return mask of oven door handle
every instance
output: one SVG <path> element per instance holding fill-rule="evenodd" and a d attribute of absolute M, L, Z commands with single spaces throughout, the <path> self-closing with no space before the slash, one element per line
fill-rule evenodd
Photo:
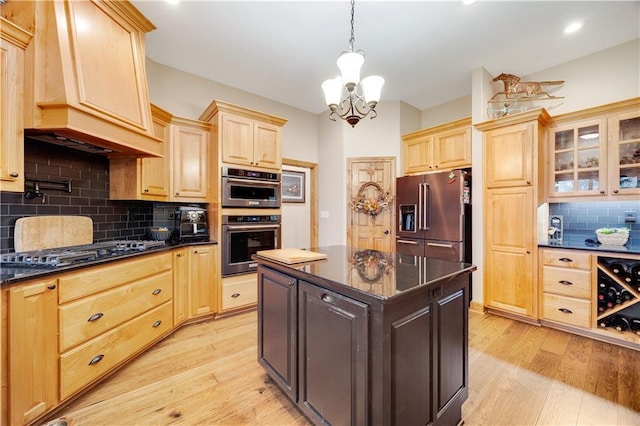
<path fill-rule="evenodd" d="M 226 178 L 227 183 L 228 182 L 235 183 L 242 183 L 242 184 L 246 183 L 274 187 L 278 186 L 279 182 L 277 181 L 265 181 L 261 180 L 243 179 Z"/>
<path fill-rule="evenodd" d="M 263 229 L 279 229 L 281 225 L 257 225 L 241 226 L 227 225 L 227 229 L 230 230 L 244 230 Z"/>

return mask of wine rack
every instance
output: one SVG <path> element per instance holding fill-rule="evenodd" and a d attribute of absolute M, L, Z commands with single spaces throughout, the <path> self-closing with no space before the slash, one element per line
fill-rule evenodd
<path fill-rule="evenodd" d="M 624 332 L 630 332 L 640 335 L 640 260 L 623 259 L 604 257 L 598 257 L 597 277 L 598 281 L 597 296 L 597 322 L 599 328 L 609 328 Z"/>

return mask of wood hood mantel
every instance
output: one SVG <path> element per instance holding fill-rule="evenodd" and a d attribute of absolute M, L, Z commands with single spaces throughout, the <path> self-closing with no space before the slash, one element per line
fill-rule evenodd
<path fill-rule="evenodd" d="M 25 85 L 25 135 L 50 142 L 65 141 L 65 145 L 77 142 L 94 145 L 107 149 L 101 152 L 116 156 L 162 156 L 164 142 L 153 136 L 153 131 L 145 68 L 144 34 L 156 28 L 133 5 L 124 1 L 80 1 L 54 0 L 30 2 L 11 2 L 5 5 L 29 11 L 33 16 L 34 38 L 25 53 L 26 80 Z"/>

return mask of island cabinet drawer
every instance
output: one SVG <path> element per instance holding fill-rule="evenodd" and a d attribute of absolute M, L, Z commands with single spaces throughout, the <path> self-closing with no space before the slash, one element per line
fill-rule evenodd
<path fill-rule="evenodd" d="M 257 303 L 257 278 L 253 274 L 251 278 L 233 282 L 226 282 L 222 284 L 221 301 L 221 308 L 223 311 Z"/>
<path fill-rule="evenodd" d="M 566 268 L 590 270 L 591 268 L 591 255 L 588 253 L 583 253 L 576 250 L 543 250 L 543 264 L 546 265 Z"/>
<path fill-rule="evenodd" d="M 172 287 L 173 283 L 171 271 L 167 271 L 148 277 L 134 283 L 128 284 L 97 294 L 83 298 L 59 307 L 60 335 L 60 351 L 63 352 L 137 316 L 148 310 L 172 299 Z"/>
<path fill-rule="evenodd" d="M 84 269 L 78 272 L 64 275 L 59 278 L 59 303 L 64 303 L 135 281 L 166 271 L 172 271 L 172 253 L 167 251 L 158 254 L 135 257 L 129 260 L 125 259 L 110 264 Z"/>
<path fill-rule="evenodd" d="M 591 299 L 591 271 L 577 270 L 548 266 L 543 266 L 543 286 L 544 292 L 548 292 L 578 298 Z"/>
<path fill-rule="evenodd" d="M 543 304 L 543 318 L 554 321 L 566 324 L 580 327 L 589 328 L 591 324 L 591 302 L 587 300 L 551 294 L 545 293 Z"/>
<path fill-rule="evenodd" d="M 65 399 L 106 373 L 114 367 L 135 354 L 151 342 L 170 331 L 173 327 L 173 313 L 172 302 L 169 301 L 162 305 L 99 336 L 72 350 L 62 354 L 60 358 L 61 377 L 60 384 L 60 399 Z"/>

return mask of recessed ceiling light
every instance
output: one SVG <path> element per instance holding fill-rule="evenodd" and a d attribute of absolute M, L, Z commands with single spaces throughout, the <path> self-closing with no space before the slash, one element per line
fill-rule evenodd
<path fill-rule="evenodd" d="M 462 3 L 465 5 L 469 5 L 474 3 L 478 0 L 462 0 Z"/>
<path fill-rule="evenodd" d="M 180 0 L 164 0 L 168 3 L 174 5 L 178 4 Z"/>
<path fill-rule="evenodd" d="M 566 34 L 570 34 L 575 32 L 582 28 L 582 22 L 576 21 L 574 21 L 565 27 L 564 32 Z"/>

